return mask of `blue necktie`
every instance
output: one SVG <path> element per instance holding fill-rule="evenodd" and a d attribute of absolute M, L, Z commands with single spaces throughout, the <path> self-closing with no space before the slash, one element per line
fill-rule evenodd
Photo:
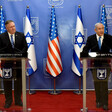
<path fill-rule="evenodd" d="M 13 35 L 11 35 L 11 40 L 12 48 L 14 48 L 14 46 Z"/>
<path fill-rule="evenodd" d="M 100 36 L 98 41 L 99 49 L 101 49 L 101 38 Z"/>

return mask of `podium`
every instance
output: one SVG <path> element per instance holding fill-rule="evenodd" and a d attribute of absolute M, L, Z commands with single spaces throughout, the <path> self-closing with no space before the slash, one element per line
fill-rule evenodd
<path fill-rule="evenodd" d="M 9 73 L 11 68 L 13 70 L 10 72 L 14 72 L 18 69 L 19 70 L 21 70 L 22 74 L 21 78 L 22 76 L 22 99 L 21 97 L 23 104 L 23 106 L 19 107 L 21 106 L 16 106 L 14 102 L 14 98 L 13 99 L 13 100 L 12 104 L 10 108 L 6 109 L 4 108 L 5 102 L 5 94 L 1 96 L 3 100 L 4 101 L 0 101 L 0 110 L 3 111 L 10 109 L 9 110 L 11 111 L 9 112 L 13 111 L 16 112 L 16 108 L 17 110 L 21 110 L 21 112 L 24 111 L 22 112 L 27 112 L 27 103 L 26 88 L 26 70 L 28 66 L 27 67 L 27 63 L 28 59 L 21 54 L 0 54 L 0 58 L 2 73 L 2 77 L 3 81 L 5 78 L 6 82 L 7 80 L 9 81 L 16 80 L 17 76 L 8 76 L 8 71 Z M 7 62 L 11 67 L 10 69 L 5 71 L 4 67 L 6 64 Z M 14 94 L 12 91 L 13 95 L 13 98 L 14 96 Z M 4 86 L 2 89 L 4 90 Z M 7 72 L 7 74 L 4 73 Z M 11 88 L 14 89 L 14 87 Z M 18 65 L 16 64 L 19 63 Z"/>
<path fill-rule="evenodd" d="M 98 81 L 96 82 L 103 81 L 108 81 L 109 75 L 110 75 L 109 72 L 112 68 L 112 54 L 110 53 L 102 54 L 98 53 L 94 52 L 96 53 L 91 53 L 84 55 L 85 54 L 81 55 L 82 65 L 81 67 L 83 68 L 83 109 L 81 109 L 81 112 L 90 112 L 103 111 L 101 112 L 106 111 L 102 108 L 104 107 L 97 107 L 96 104 L 96 97 L 95 90 L 93 89 L 92 91 L 94 94 L 95 95 L 93 96 L 92 97 L 93 93 L 92 95 L 91 92 L 88 96 L 87 84 L 85 83 L 87 83 L 87 79 L 85 78 L 87 78 L 86 73 L 87 75 L 87 69 L 88 69 L 92 70 L 92 74 L 96 73 L 96 76 L 92 75 L 93 80 Z M 106 72 L 107 76 L 105 79 L 105 76 L 101 76 L 99 77 L 97 72 L 95 71 L 99 69 L 104 69 L 103 71 L 104 73 L 106 69 L 107 70 Z M 108 105 L 108 110 L 112 109 L 111 106 L 112 108 L 112 102 L 110 99 Z M 95 98 L 92 99 L 95 101 L 93 101 L 90 99 L 93 97 L 95 97 Z M 112 96 L 111 93 L 110 95 Z M 88 106 L 91 105 L 93 106 Z M 99 62 L 99 66 L 98 64 Z M 102 75 L 101 73 L 100 75 Z"/>

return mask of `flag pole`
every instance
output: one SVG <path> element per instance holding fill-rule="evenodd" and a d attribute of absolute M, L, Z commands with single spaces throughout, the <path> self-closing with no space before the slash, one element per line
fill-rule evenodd
<path fill-rule="evenodd" d="M 27 5 L 27 8 L 29 8 L 29 5 Z"/>
<path fill-rule="evenodd" d="M 29 94 L 31 95 L 36 93 L 36 91 L 35 90 L 31 90 L 30 87 L 30 75 L 28 76 L 29 78 L 28 77 L 29 83 Z M 27 9 L 29 9 L 29 5 L 27 5 Z"/>
<path fill-rule="evenodd" d="M 82 77 L 79 77 L 79 94 L 82 94 L 81 85 L 81 83 Z"/>
<path fill-rule="evenodd" d="M 103 4 L 103 8 L 105 8 L 105 4 Z M 108 91 L 108 93 L 109 95 L 111 91 Z"/>
<path fill-rule="evenodd" d="M 79 77 L 79 91 L 78 89 L 77 94 L 82 94 L 83 93 L 81 89 L 81 83 L 82 77 Z M 81 6 L 82 5 L 77 6 L 80 8 Z"/>
<path fill-rule="evenodd" d="M 53 5 L 52 4 L 51 13 L 50 25 L 51 27 L 50 26 L 49 36 L 48 47 L 47 58 L 46 67 L 46 71 L 52 76 L 54 77 L 50 79 L 53 79 L 53 88 L 54 86 L 53 90 L 49 91 L 48 92 L 48 93 L 56 95 L 57 94 L 61 93 L 61 92 L 56 90 L 56 77 L 61 73 L 63 68 L 62 67 L 61 55 L 60 50 L 58 35 L 57 28 L 56 20 L 55 9 Z M 55 51 L 59 51 L 60 52 L 55 52 Z M 51 59 L 53 58 L 54 60 Z M 53 46 L 55 47 L 52 47 Z"/>
<path fill-rule="evenodd" d="M 4 94 L 4 90 L 3 92 L 2 87 L 3 80 L 4 79 L 0 78 L 0 94 Z M 0 76 L 2 73 L 2 71 L 0 66 L 1 73 L 0 71 Z M 3 7 L 2 8 L 2 4 L 0 7 L 1 11 Z M 2 33 L 0 28 L 0 35 Z M 1 18 L 0 17 L 0 19 L 1 19 Z M 0 61 L 0 63 L 1 63 L 1 62 Z"/>
<path fill-rule="evenodd" d="M 53 82 L 54 80 L 54 86 L 53 90 L 48 92 L 49 94 L 56 95 L 61 93 L 61 91 L 57 91 L 56 88 L 56 78 L 54 76 L 53 80 L 54 78 Z"/>
<path fill-rule="evenodd" d="M 72 91 L 76 94 L 82 94 L 83 93 L 81 89 L 81 85 L 82 77 L 79 77 L 79 90 L 77 91 Z M 78 5 L 78 8 L 81 8 L 81 5 Z"/>
<path fill-rule="evenodd" d="M 80 95 L 78 94 L 83 94 L 82 90 L 81 89 L 81 85 L 82 77 L 79 77 L 79 88 L 76 92 L 76 90 L 72 92 L 74 93 Z"/>
<path fill-rule="evenodd" d="M 36 93 L 36 91 L 35 90 L 31 90 L 30 87 L 30 75 L 29 78 L 29 94 L 31 95 Z"/>
<path fill-rule="evenodd" d="M 0 79 L 0 88 L 1 90 L 1 77 Z M 0 94 L 2 94 L 2 91 L 0 90 Z M 0 6 L 0 9 L 2 9 L 2 6 Z M 1 66 L 0 68 L 1 70 Z M 1 62 L 0 61 L 0 63 L 1 63 Z"/>

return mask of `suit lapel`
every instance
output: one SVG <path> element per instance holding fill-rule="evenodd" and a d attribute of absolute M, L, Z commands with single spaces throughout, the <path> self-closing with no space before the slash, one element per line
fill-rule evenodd
<path fill-rule="evenodd" d="M 94 41 L 92 42 L 94 42 L 94 46 L 96 46 L 96 49 L 99 49 L 97 38 L 95 33 L 94 37 Z"/>
<path fill-rule="evenodd" d="M 94 37 L 95 45 L 99 46 L 98 45 L 98 41 L 97 40 L 96 33 Z M 98 48 L 99 48 L 99 47 L 98 46 Z"/>
<path fill-rule="evenodd" d="M 95 39 L 95 43 L 99 44 L 98 43 L 97 38 L 95 33 L 95 37 L 94 35 Z"/>
<path fill-rule="evenodd" d="M 8 32 L 5 33 L 6 37 L 5 35 L 6 39 L 5 37 L 7 44 L 11 44 L 9 37 Z"/>
<path fill-rule="evenodd" d="M 105 41 L 105 36 L 104 34 L 103 42 L 102 43 L 102 47 L 104 45 Z"/>
<path fill-rule="evenodd" d="M 18 36 L 17 31 L 15 34 L 15 45 L 16 45 L 18 38 L 17 40 Z"/>

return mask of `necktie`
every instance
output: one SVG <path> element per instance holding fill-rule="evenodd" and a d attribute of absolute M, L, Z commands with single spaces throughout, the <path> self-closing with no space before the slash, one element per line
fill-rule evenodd
<path fill-rule="evenodd" d="M 13 35 L 11 35 L 11 40 L 12 48 L 14 48 L 14 46 Z"/>
<path fill-rule="evenodd" d="M 101 38 L 100 36 L 98 41 L 99 49 L 101 49 Z"/>

